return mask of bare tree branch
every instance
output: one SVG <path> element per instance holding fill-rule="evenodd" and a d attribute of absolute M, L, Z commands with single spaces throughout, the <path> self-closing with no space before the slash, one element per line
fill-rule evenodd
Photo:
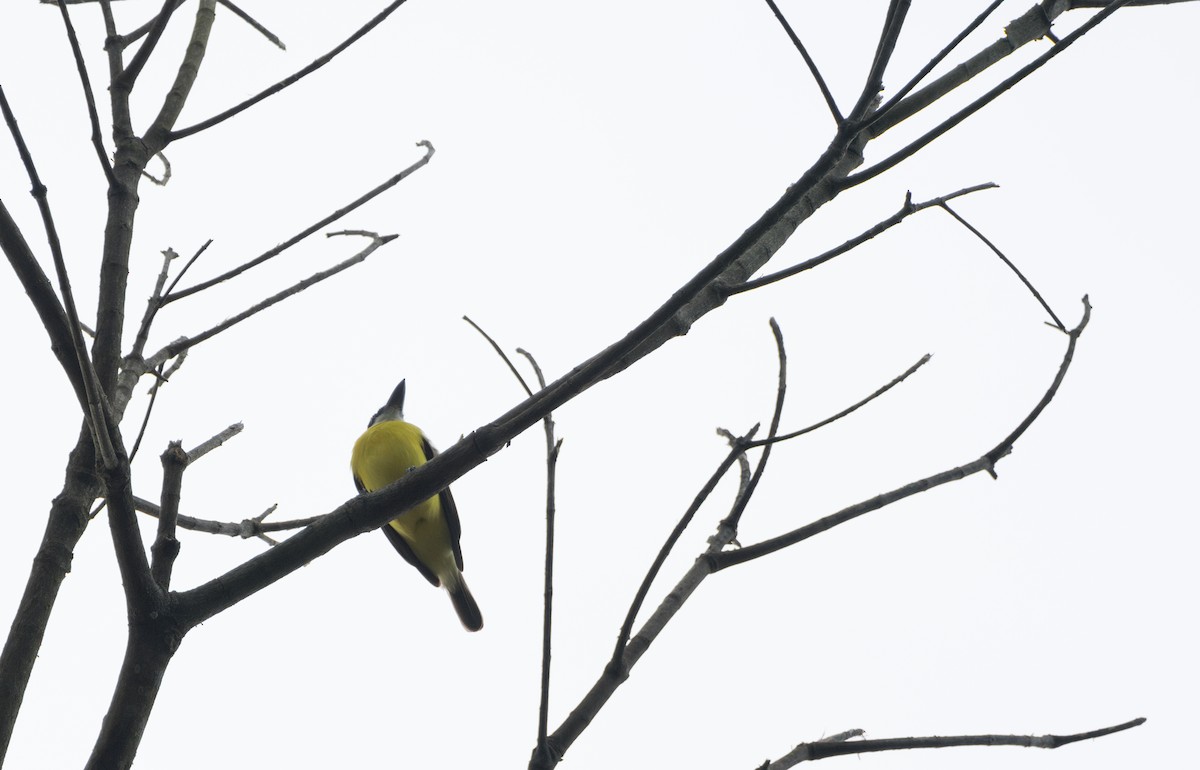
<path fill-rule="evenodd" d="M 0 86 L 0 107 L 32 186 L 31 193 L 37 203 L 55 267 L 64 309 L 67 317 L 69 338 L 75 354 L 75 361 L 86 396 L 85 402 L 81 404 L 97 445 L 97 451 L 105 468 L 111 468 L 117 462 L 109 430 L 110 417 L 103 390 L 98 381 L 97 375 L 87 354 L 72 290 L 48 198 L 48 190 L 41 181 L 31 154 L 25 142 L 2 86 Z"/>
<path fill-rule="evenodd" d="M 0 201 L 0 247 L 7 257 L 13 270 L 29 298 L 49 338 L 52 351 L 69 381 L 81 406 L 87 404 L 88 398 L 82 375 L 78 367 L 78 361 L 69 319 L 56 294 L 52 284 L 40 265 L 6 206 Z"/>
<path fill-rule="evenodd" d="M 226 522 L 192 517 L 181 514 L 177 515 L 177 523 L 180 528 L 207 534 L 215 534 L 244 539 L 257 538 L 262 539 L 272 545 L 277 544 L 264 533 L 302 529 L 318 521 L 322 516 L 276 522 L 264 522 L 265 518 L 276 511 L 278 505 L 272 505 L 259 515 L 239 522 Z M 161 513 L 161 505 L 135 496 L 134 502 L 138 511 L 157 518 Z"/>
<path fill-rule="evenodd" d="M 1055 327 L 1061 331 L 1066 332 L 1066 327 L 1031 283 L 1007 256 L 977 229 L 958 214 L 944 201 L 938 205 L 978 238 L 1017 276 L 1052 319 Z"/>
<path fill-rule="evenodd" d="M 872 64 L 857 103 L 850 113 L 850 120 L 856 123 L 865 120 L 871 108 L 876 103 L 883 88 L 883 77 L 900 35 L 910 4 L 910 0 L 891 0 Z"/>
<path fill-rule="evenodd" d="M 1054 397 L 1072 361 L 1077 340 L 1090 319 L 1090 305 L 1084 296 L 1084 313 L 1079 325 L 1067 333 L 1068 345 L 1053 382 L 1038 403 L 1016 429 L 979 459 L 920 480 L 854 505 L 787 533 L 737 550 L 710 554 L 705 557 L 714 572 L 779 551 L 867 513 L 875 511 L 900 500 L 980 472 L 986 472 L 995 477 L 995 464 L 1009 453 L 1017 439 L 1028 429 Z"/>
<path fill-rule="evenodd" d="M 1145 718 L 1138 718 L 1122 724 L 1081 733 L 1068 735 L 982 735 L 936 736 L 867 740 L 837 740 L 838 736 L 828 739 L 799 745 L 785 756 L 763 766 L 765 770 L 785 770 L 805 761 L 813 761 L 831 757 L 882 751 L 972 746 L 999 746 L 1003 745 L 1053 749 L 1076 742 L 1106 736 L 1139 726 L 1145 722 Z"/>
<path fill-rule="evenodd" d="M 88 115 L 92 130 L 91 139 L 109 186 L 115 184 L 116 180 L 103 140 L 98 114 L 88 72 L 74 27 L 64 0 L 59 0 L 58 3 L 85 97 Z"/>
<path fill-rule="evenodd" d="M 373 239 L 371 244 L 350 258 L 328 269 L 315 273 L 290 287 L 264 300 L 207 330 L 190 337 L 184 337 L 176 340 L 148 358 L 146 362 L 146 367 L 155 367 L 169 359 L 178 355 L 268 308 L 298 293 L 363 261 L 377 249 L 399 236 L 393 235 L 380 235 L 366 231 L 347 231 L 328 233 L 329 237 L 340 235 L 357 235 Z"/>
<path fill-rule="evenodd" d="M 429 163 L 435 151 L 430 142 L 423 140 L 416 145 L 426 149 L 425 156 L 350 203 L 325 217 L 284 242 L 253 259 L 233 269 L 213 278 L 178 291 L 169 290 L 162 301 L 164 305 L 191 295 L 235 277 L 258 265 L 262 264 L 363 205 L 400 182 L 422 167 Z M 191 265 L 190 261 L 184 270 Z"/>
<path fill-rule="evenodd" d="M 948 44 L 925 65 L 921 69 L 911 80 L 902 87 L 872 116 L 868 125 L 868 130 L 879 123 L 883 117 L 892 109 L 935 68 L 968 36 L 983 23 L 1004 0 L 994 0 L 991 4 L 986 8 Z"/>
<path fill-rule="evenodd" d="M 802 429 L 786 434 L 747 443 L 746 450 L 771 443 L 780 443 L 807 434 L 838 420 L 848 415 L 882 395 L 903 381 L 931 360 L 931 354 L 926 354 L 912 366 L 891 381 L 860 401 L 827 418 Z"/>
<path fill-rule="evenodd" d="M 547 414 L 543 420 L 546 444 L 547 466 L 545 555 L 544 568 L 542 655 L 537 736 L 534 756 L 545 760 L 550 758 L 551 750 L 547 740 L 547 733 L 551 668 L 551 651 L 553 608 L 553 591 L 556 497 L 556 467 L 563 440 L 555 438 L 555 426 L 552 414 Z M 532 354 L 522 349 L 518 349 L 519 353 L 526 357 L 534 371 L 540 387 L 544 389 L 546 384 L 542 371 Z"/>
<path fill-rule="evenodd" d="M 127 93 L 131 91 L 138 77 L 161 38 L 174 12 L 183 3 L 178 0 L 165 0 L 158 14 L 152 19 L 146 34 L 146 39 L 135 53 L 128 64 L 120 74 L 119 79 L 114 79 L 114 83 Z M 205 0 L 202 0 L 201 5 L 205 5 Z"/>
<path fill-rule="evenodd" d="M 323 66 L 377 26 L 403 4 L 407 0 L 394 0 L 378 14 L 357 30 L 349 37 L 330 51 L 295 73 L 244 101 L 210 118 L 188 127 L 170 132 L 170 141 L 180 139 L 217 125 L 295 83 Z"/>
<path fill-rule="evenodd" d="M 890 156 L 861 171 L 848 176 L 841 183 L 842 190 L 862 183 L 888 170 L 914 154 L 979 110 L 1037 70 L 1111 15 L 1131 0 L 1115 0 L 1042 55 L 930 130 Z M 886 119 L 883 125 L 876 128 L 873 136 L 877 136 L 888 127 Z M 924 94 L 925 90 L 907 97 L 911 100 L 916 100 Z M 892 111 L 896 113 L 903 113 L 903 102 Z M 1019 40 L 1021 45 L 1028 35 L 1024 35 Z M 1050 29 L 1048 20 L 1044 30 Z M 939 85 L 935 82 L 930 88 Z"/>
<path fill-rule="evenodd" d="M 895 214 L 835 248 L 815 257 L 793 266 L 728 288 L 727 292 L 730 296 L 762 287 L 816 267 L 855 248 L 881 234 L 913 214 L 931 207 L 938 206 L 949 200 L 978 191 L 997 188 L 999 186 L 990 182 L 962 189 L 944 196 L 914 204 L 911 198 L 911 192 L 906 195 L 904 204 Z"/>
<path fill-rule="evenodd" d="M 173 441 L 161 456 L 163 471 L 161 505 L 156 538 L 151 548 L 151 573 L 158 586 L 165 591 L 169 589 L 173 566 L 180 550 L 180 545 L 175 535 L 181 491 L 183 473 L 189 462 L 189 454 L 182 449 L 181 442 Z"/>
<path fill-rule="evenodd" d="M 836 124 L 840 124 L 844 119 L 838 107 L 835 100 L 817 66 L 798 36 L 780 10 L 774 0 L 765 0 L 768 6 L 804 60 L 824 99 L 833 117 Z"/>
<path fill-rule="evenodd" d="M 189 464 L 193 463 L 205 455 L 219 447 L 235 436 L 241 433 L 244 428 L 243 423 L 239 422 L 231 425 L 190 450 L 186 452 Z"/>
<path fill-rule="evenodd" d="M 463 320 L 473 327 L 477 332 L 487 340 L 497 354 L 503 360 L 528 396 L 532 396 L 533 392 L 529 387 L 524 378 L 517 369 L 512 361 L 502 349 L 497 342 L 469 317 L 464 315 Z M 531 356 L 527 356 L 539 377 L 539 380 L 544 388 L 544 381 L 541 380 L 540 374 L 540 370 Z"/>
<path fill-rule="evenodd" d="M 200 0 L 190 40 L 181 63 L 178 68 L 175 79 L 163 102 L 159 112 L 144 135 L 148 150 L 153 153 L 161 151 L 171 140 L 171 131 L 180 115 L 197 77 L 205 56 L 212 26 L 215 20 L 216 0 Z M 155 37 L 153 29 L 137 55 L 141 55 Z M 172 0 L 166 0 L 162 14 L 169 17 Z M 128 77 L 136 62 L 136 55 L 135 62 L 131 62 L 123 77 Z"/>
<path fill-rule="evenodd" d="M 218 0 L 219 3 L 227 8 L 266 38 L 269 41 L 282 50 L 286 50 L 285 44 L 274 34 L 243 10 L 229 0 Z"/>

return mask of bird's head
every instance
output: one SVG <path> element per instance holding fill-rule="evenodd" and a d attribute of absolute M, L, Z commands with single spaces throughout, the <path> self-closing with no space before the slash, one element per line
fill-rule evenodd
<path fill-rule="evenodd" d="M 403 420 L 403 404 L 405 396 L 405 380 L 401 380 L 394 390 L 385 405 L 376 412 L 369 423 L 369 427 L 381 422 L 397 420 Z"/>

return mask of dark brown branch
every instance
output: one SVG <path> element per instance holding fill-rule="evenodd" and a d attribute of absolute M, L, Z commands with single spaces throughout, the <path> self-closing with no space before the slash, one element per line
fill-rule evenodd
<path fill-rule="evenodd" d="M 1068 332 L 1068 345 L 1054 379 L 1040 401 L 1014 431 L 979 459 L 920 480 L 854 505 L 787 533 L 734 551 L 723 551 L 705 557 L 714 572 L 782 550 L 865 514 L 878 510 L 898 501 L 980 472 L 986 472 L 995 478 L 995 464 L 1010 452 L 1017 439 L 1028 429 L 1055 396 L 1072 361 L 1077 340 L 1090 319 L 1090 307 L 1085 296 L 1083 317 L 1076 328 Z"/>
<path fill-rule="evenodd" d="M 435 151 L 429 142 L 423 140 L 416 145 L 427 149 L 424 157 L 350 203 L 318 221 L 286 241 L 251 260 L 233 269 L 213 278 L 178 291 L 173 291 L 174 283 L 162 301 L 164 305 L 191 295 L 235 277 L 283 252 L 381 194 L 429 163 Z M 192 265 L 190 261 L 185 267 L 184 272 Z"/>
<path fill-rule="evenodd" d="M 1015 746 L 1050 749 L 1054 749 L 1073 743 L 1109 735 L 1139 726 L 1145 722 L 1145 718 L 1138 718 L 1125 723 L 1082 733 L 1066 735 L 982 735 L 936 736 L 867 740 L 842 741 L 831 739 L 802 744 L 778 760 L 767 765 L 768 770 L 786 770 L 803 761 L 814 761 L 836 756 L 885 751 L 973 746 Z"/>
<path fill-rule="evenodd" d="M 869 180 L 888 170 L 914 154 L 993 101 L 999 96 L 1039 69 L 1054 57 L 1061 53 L 1130 0 L 1115 0 L 1113 2 L 1032 62 L 1026 65 L 962 109 L 890 156 L 863 170 L 846 177 L 841 184 L 841 189 L 847 189 Z M 920 96 L 919 92 L 908 98 L 914 99 Z"/>
<path fill-rule="evenodd" d="M 91 140 L 106 178 L 110 186 L 116 183 L 116 179 L 103 140 L 98 114 L 88 72 L 74 27 L 64 0 L 58 3 L 85 97 L 88 115 L 92 131 Z"/>
<path fill-rule="evenodd" d="M 366 231 L 338 231 L 327 236 L 356 235 L 372 238 L 371 244 L 350 258 L 332 267 L 314 274 L 205 331 L 190 337 L 184 337 L 174 341 L 147 359 L 147 366 L 154 367 L 180 354 L 264 310 L 363 261 L 378 248 L 395 239 L 397 235 L 386 235 L 382 236 Z"/>
<path fill-rule="evenodd" d="M 293 84 L 322 67 L 381 23 L 405 2 L 405 0 L 395 0 L 336 47 L 297 72 L 244 101 L 210 118 L 188 127 L 174 131 L 170 134 L 170 141 L 186 137 L 216 125 L 236 115 Z"/>
<path fill-rule="evenodd" d="M 173 441 L 161 456 L 163 471 L 162 489 L 160 499 L 161 505 L 156 538 L 151 548 L 151 573 L 158 586 L 165 591 L 169 589 L 173 566 L 181 547 L 175 535 L 181 491 L 183 473 L 189 462 L 188 453 L 182 449 L 181 442 Z"/>
<path fill-rule="evenodd" d="M 844 118 L 837 106 L 834 98 L 818 68 L 798 36 L 773 0 L 765 0 L 768 6 L 804 60 L 821 93 L 827 104 L 836 124 L 841 124 Z"/>
<path fill-rule="evenodd" d="M 903 205 L 895 214 L 835 248 L 815 257 L 793 266 L 755 279 L 749 280 L 728 289 L 728 294 L 733 295 L 759 288 L 811 269 L 852 250 L 886 231 L 913 214 L 932 207 L 941 205 L 946 201 L 978 191 L 997 188 L 999 186 L 990 182 L 962 189 L 944 196 L 914 204 L 911 199 L 911 193 L 907 194 Z"/>
<path fill-rule="evenodd" d="M 1067 331 L 1065 326 L 1034 286 L 1007 256 L 976 228 L 953 210 L 944 200 L 939 206 L 978 238 L 1017 276 L 1052 319 L 1055 327 L 1061 331 Z"/>

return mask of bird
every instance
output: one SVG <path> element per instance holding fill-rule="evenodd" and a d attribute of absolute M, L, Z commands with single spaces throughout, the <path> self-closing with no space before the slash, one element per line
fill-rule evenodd
<path fill-rule="evenodd" d="M 400 513 L 381 528 L 393 547 L 432 584 L 446 589 L 462 625 L 470 632 L 481 630 L 483 623 L 481 612 L 462 575 L 463 564 L 460 543 L 461 526 L 451 490 L 447 489 Z M 403 420 L 406 381 L 402 379 L 386 403 L 372 417 L 365 432 L 355 442 L 351 455 L 351 468 L 359 494 L 380 490 L 401 478 L 410 470 L 425 463 L 438 453 L 419 428 Z"/>

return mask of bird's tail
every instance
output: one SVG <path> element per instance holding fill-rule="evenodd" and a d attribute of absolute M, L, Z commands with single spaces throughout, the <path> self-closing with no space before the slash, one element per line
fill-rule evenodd
<path fill-rule="evenodd" d="M 474 632 L 480 630 L 484 624 L 480 609 L 469 590 L 460 572 L 453 580 L 442 580 L 449 594 L 455 610 L 463 626 L 469 631 Z"/>

